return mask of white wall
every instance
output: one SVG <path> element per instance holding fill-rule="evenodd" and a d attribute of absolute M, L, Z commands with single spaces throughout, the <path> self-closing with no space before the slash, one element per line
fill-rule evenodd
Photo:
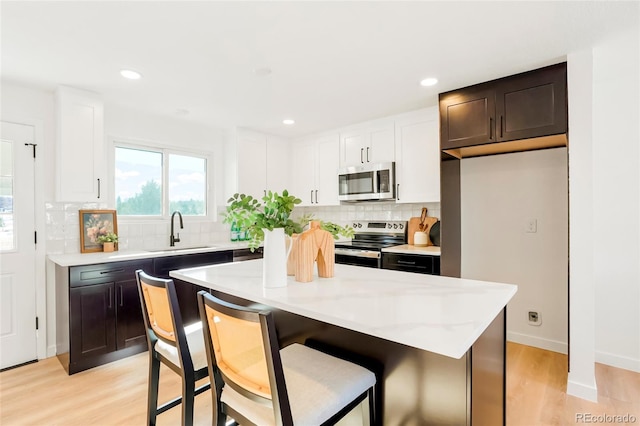
<path fill-rule="evenodd" d="M 517 284 L 519 290 L 507 307 L 507 340 L 564 353 L 567 351 L 568 317 L 568 213 L 567 150 L 563 148 L 463 159 L 460 166 L 461 188 L 461 225 L 462 249 L 461 277 L 466 278 Z M 528 311 L 537 311 L 541 320 L 539 325 L 529 325 Z M 530 220 L 536 221 L 536 232 L 527 232 Z"/>
<path fill-rule="evenodd" d="M 639 64 L 640 34 L 637 28 L 612 38 L 594 47 L 593 52 L 593 138 L 593 165 L 594 229 L 599 230 L 595 233 L 594 244 L 595 315 L 596 361 L 640 372 L 640 270 L 640 210 L 639 206 L 640 164 L 639 160 L 640 142 L 640 68 Z"/>
<path fill-rule="evenodd" d="M 593 263 L 594 256 L 593 233 L 594 226 L 593 217 L 594 212 L 593 185 L 593 125 L 593 78 L 592 74 L 593 64 L 592 50 L 587 50 L 568 55 L 569 149 L 570 237 L 570 355 L 570 371 L 568 376 L 567 393 L 586 399 L 597 400 L 597 389 L 595 379 L 595 307 Z"/>

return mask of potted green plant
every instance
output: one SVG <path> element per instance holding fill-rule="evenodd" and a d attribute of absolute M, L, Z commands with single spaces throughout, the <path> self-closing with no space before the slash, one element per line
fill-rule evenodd
<path fill-rule="evenodd" d="M 285 235 L 290 236 L 295 233 L 301 233 L 311 216 L 303 216 L 301 220 L 295 221 L 290 217 L 296 204 L 300 204 L 302 200 L 292 195 L 285 189 L 281 194 L 271 191 L 267 192 L 261 201 L 249 195 L 236 193 L 228 200 L 229 204 L 223 216 L 223 222 L 236 227 L 240 232 L 244 231 L 248 239 L 248 244 L 252 251 L 264 243 L 264 257 L 263 284 L 267 287 L 278 287 L 286 285 L 286 259 L 289 253 L 285 249 Z M 335 239 L 338 234 L 348 236 L 352 235 L 353 230 L 328 222 L 321 222 L 322 228 L 332 233 Z"/>
<path fill-rule="evenodd" d="M 111 232 L 109 232 L 106 234 L 98 236 L 98 242 L 102 244 L 103 246 L 103 251 L 106 252 L 113 252 L 115 249 L 115 245 L 118 241 L 118 237 L 115 233 Z"/>
<path fill-rule="evenodd" d="M 268 191 L 262 199 L 262 203 L 250 195 L 236 193 L 227 200 L 229 204 L 223 216 L 223 222 L 231 225 L 235 224 L 237 229 L 246 233 L 249 246 L 253 251 L 263 243 L 266 230 L 271 231 L 276 228 L 283 228 L 285 234 L 289 236 L 295 233 L 301 233 L 306 225 L 312 220 L 317 220 L 311 215 L 305 215 L 297 220 L 290 219 L 295 205 L 302 203 L 300 199 L 292 195 L 285 189 L 281 195 L 276 192 Z M 353 236 L 353 229 L 341 226 L 332 222 L 320 221 L 322 229 L 328 231 L 337 239 L 339 235 L 349 238 Z"/>

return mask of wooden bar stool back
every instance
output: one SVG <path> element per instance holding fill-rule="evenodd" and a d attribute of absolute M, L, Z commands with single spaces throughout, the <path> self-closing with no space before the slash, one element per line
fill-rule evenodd
<path fill-rule="evenodd" d="M 264 426 L 271 425 L 333 425 L 368 397 L 368 414 L 370 424 L 375 424 L 377 418 L 374 387 L 376 380 L 375 374 L 363 367 L 297 343 L 288 346 L 280 350 L 272 313 L 235 305 L 219 299 L 202 290 L 197 296 L 205 338 L 210 377 L 216 388 L 212 395 L 214 408 L 213 423 L 219 426 L 225 425 L 228 416 L 240 424 Z"/>
<path fill-rule="evenodd" d="M 135 271 L 145 324 L 149 355 L 148 403 L 147 412 L 147 425 L 156 425 L 156 416 L 182 403 L 182 426 L 189 426 L 193 424 L 193 408 L 195 396 L 210 388 L 210 381 L 196 389 L 195 382 L 208 376 L 207 360 L 201 321 L 184 327 L 181 316 L 173 280 L 153 277 L 140 270 Z M 158 394 L 160 370 L 160 362 L 182 377 L 182 395 L 158 407 Z"/>

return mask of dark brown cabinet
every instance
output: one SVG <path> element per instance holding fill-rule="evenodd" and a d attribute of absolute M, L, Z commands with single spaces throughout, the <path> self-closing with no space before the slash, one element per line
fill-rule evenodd
<path fill-rule="evenodd" d="M 224 251 L 194 254 L 68 267 L 56 266 L 56 336 L 57 356 L 68 373 L 72 374 L 147 350 L 146 333 L 134 270 L 141 269 L 153 275 L 168 278 L 170 270 L 229 262 L 233 261 L 233 251 Z M 196 295 L 201 288 L 190 283 L 174 280 L 185 325 L 199 320 Z"/>
<path fill-rule="evenodd" d="M 403 254 L 395 253 L 383 253 L 382 260 L 382 268 L 401 271 L 418 273 L 436 275 L 440 275 L 440 256 Z"/>
<path fill-rule="evenodd" d="M 59 338 L 57 343 L 59 356 L 67 371 L 71 374 L 143 351 L 147 349 L 145 331 L 140 302 L 134 273 L 136 269 L 152 270 L 153 260 L 130 261 L 89 265 L 66 268 L 58 267 L 56 271 L 57 293 L 57 322 Z"/>
<path fill-rule="evenodd" d="M 74 364 L 90 358 L 107 354 L 116 350 L 116 318 L 114 302 L 114 283 L 106 283 L 70 289 L 70 333 L 72 337 L 70 343 L 70 356 L 74 360 Z"/>
<path fill-rule="evenodd" d="M 440 94 L 441 149 L 446 150 L 502 142 L 517 141 L 567 133 L 567 99 L 566 62 L 555 65 L 449 92 Z"/>

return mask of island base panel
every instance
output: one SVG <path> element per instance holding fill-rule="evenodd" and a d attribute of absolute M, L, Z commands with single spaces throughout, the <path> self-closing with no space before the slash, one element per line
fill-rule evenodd
<path fill-rule="evenodd" d="M 383 425 L 464 425 L 477 424 L 504 425 L 504 313 L 500 314 L 478 341 L 461 359 L 455 359 L 410 347 L 297 315 L 213 290 L 215 296 L 233 303 L 273 311 L 281 345 L 285 346 L 294 342 L 303 343 L 309 339 L 334 348 L 363 356 L 380 364 L 383 368 L 381 389 L 383 405 Z M 472 387 L 472 373 L 476 369 L 475 380 Z"/>

